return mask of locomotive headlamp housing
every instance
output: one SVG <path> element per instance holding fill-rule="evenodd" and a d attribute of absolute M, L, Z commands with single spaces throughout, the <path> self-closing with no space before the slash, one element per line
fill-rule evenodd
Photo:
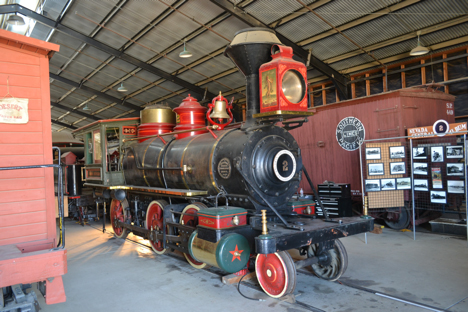
<path fill-rule="evenodd" d="M 293 52 L 291 47 L 274 44 L 271 49 L 271 56 L 273 60 L 262 65 L 259 70 L 260 102 L 260 113 L 287 111 L 307 111 L 307 70 L 305 64 L 293 60 Z"/>
<path fill-rule="evenodd" d="M 304 79 L 298 71 L 292 69 L 285 72 L 283 76 L 282 83 L 282 91 L 287 100 L 293 104 L 297 104 L 304 98 L 306 89 Z"/>

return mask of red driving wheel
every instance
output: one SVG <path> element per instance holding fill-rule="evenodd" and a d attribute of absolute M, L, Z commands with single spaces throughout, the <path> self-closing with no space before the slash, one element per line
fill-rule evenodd
<path fill-rule="evenodd" d="M 293 261 L 289 253 L 282 251 L 277 253 L 267 254 L 258 254 L 255 265 L 257 278 L 262 289 L 271 297 L 278 298 L 293 292 L 296 285 L 296 269 Z"/>
<path fill-rule="evenodd" d="M 125 216 L 126 212 L 125 208 L 127 208 L 128 204 L 127 200 L 125 200 L 121 202 L 117 200 L 113 199 L 111 203 L 110 210 L 110 217 L 113 230 L 114 231 L 114 235 L 118 238 L 126 238 L 128 234 L 128 230 L 125 228 L 116 226 L 114 221 L 118 220 L 121 222 L 125 222 L 126 217 Z"/>
<path fill-rule="evenodd" d="M 182 215 L 179 222 L 183 225 L 194 227 L 198 226 L 198 218 L 197 213 L 200 209 L 207 208 L 205 204 L 199 203 L 193 203 L 195 204 L 190 204 L 183 209 Z M 184 253 L 184 255 L 187 261 L 194 267 L 200 269 L 204 268 L 207 264 L 196 260 L 189 254 L 188 253 Z"/>
<path fill-rule="evenodd" d="M 146 228 L 149 230 L 160 231 L 163 227 L 163 214 L 164 208 L 168 203 L 163 200 L 158 200 L 156 201 L 152 201 L 149 205 L 147 210 L 146 219 Z M 165 254 L 166 250 L 163 246 L 163 241 L 159 240 L 154 241 L 150 241 L 151 246 L 155 253 L 160 254 Z M 167 228 L 166 231 L 167 234 Z"/>

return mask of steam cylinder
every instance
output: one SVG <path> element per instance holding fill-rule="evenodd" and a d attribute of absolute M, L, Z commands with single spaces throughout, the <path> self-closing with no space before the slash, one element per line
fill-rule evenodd
<path fill-rule="evenodd" d="M 219 268 L 229 273 L 235 273 L 245 268 L 250 256 L 250 248 L 247 239 L 242 235 L 235 233 L 226 234 L 216 243 L 214 243 L 198 238 L 198 232 L 196 229 L 192 234 L 189 240 L 189 252 L 192 257 L 199 261 Z"/>

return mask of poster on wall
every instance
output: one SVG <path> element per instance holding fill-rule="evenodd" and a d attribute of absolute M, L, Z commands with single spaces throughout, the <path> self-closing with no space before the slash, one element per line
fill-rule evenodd
<path fill-rule="evenodd" d="M 365 148 L 366 160 L 377 160 L 381 159 L 381 151 L 380 147 L 367 147 Z"/>
<path fill-rule="evenodd" d="M 463 194 L 465 193 L 465 188 L 464 181 L 462 180 L 450 180 L 448 181 L 447 182 L 447 189 L 448 193 Z"/>
<path fill-rule="evenodd" d="M 415 191 L 428 191 L 429 189 L 428 184 L 428 180 L 424 179 L 414 179 L 413 186 Z"/>
<path fill-rule="evenodd" d="M 29 119 L 28 110 L 28 105 L 29 99 L 21 98 L 15 98 L 12 97 L 0 99 L 0 123 L 17 124 L 23 124 L 28 123 Z"/>
<path fill-rule="evenodd" d="M 431 203 L 438 203 L 445 204 L 447 203 L 446 198 L 446 192 L 444 191 L 432 191 L 430 192 L 431 198 Z"/>
<path fill-rule="evenodd" d="M 446 167 L 447 172 L 447 176 L 464 176 L 464 172 L 463 163 L 448 163 Z"/>
<path fill-rule="evenodd" d="M 428 175 L 428 164 L 426 163 L 413 163 L 414 173 L 416 175 Z"/>
<path fill-rule="evenodd" d="M 443 147 L 441 146 L 435 146 L 431 147 L 431 156 L 432 162 L 443 162 L 444 160 Z"/>
<path fill-rule="evenodd" d="M 395 179 L 381 179 L 381 189 L 382 191 L 391 190 L 395 190 L 396 188 L 396 186 Z"/>
<path fill-rule="evenodd" d="M 371 192 L 380 191 L 381 189 L 380 184 L 380 180 L 378 179 L 369 179 L 365 180 L 365 191 L 367 192 Z"/>
<path fill-rule="evenodd" d="M 441 168 L 439 167 L 433 167 L 432 169 L 431 167 L 432 175 L 432 182 L 433 188 L 437 188 L 441 189 L 443 188 L 442 181 L 442 177 Z"/>
<path fill-rule="evenodd" d="M 390 147 L 389 148 L 389 153 L 390 159 L 398 159 L 405 158 L 405 146 L 392 146 Z"/>
<path fill-rule="evenodd" d="M 413 159 L 427 159 L 427 147 L 415 147 L 417 148 L 413 148 Z"/>
<path fill-rule="evenodd" d="M 463 152 L 463 146 L 446 146 L 446 155 L 447 159 L 454 158 L 460 158 L 460 159 L 464 157 Z"/>
<path fill-rule="evenodd" d="M 403 178 L 397 178 L 396 180 L 397 190 L 402 190 L 411 189 L 411 179 L 410 177 L 407 177 Z"/>

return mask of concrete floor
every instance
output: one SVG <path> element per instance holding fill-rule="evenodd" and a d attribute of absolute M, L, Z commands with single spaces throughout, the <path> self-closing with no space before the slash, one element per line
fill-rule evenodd
<path fill-rule="evenodd" d="M 377 292 L 432 307 L 433 311 L 468 312 L 468 246 L 465 238 L 418 232 L 414 242 L 412 232 L 398 232 L 385 228 L 382 234 L 368 234 L 368 244 L 364 244 L 364 234 L 342 239 L 349 256 L 348 269 L 340 280 L 343 284 L 323 281 L 303 270 L 298 274 L 297 287 L 293 297 L 282 300 L 275 300 L 255 289 L 242 285 L 240 290 L 247 296 L 266 299 L 262 302 L 243 299 L 233 285 L 223 285 L 218 274 L 205 270 L 196 270 L 175 254 L 159 256 L 143 245 L 148 243 L 129 234 L 129 238 L 141 243 L 116 239 L 109 233 L 103 233 L 98 230 L 100 224 L 91 221 L 89 226 L 82 227 L 74 222 L 66 221 L 66 245 L 68 252 L 68 273 L 63 277 L 68 302 L 47 306 L 40 295 L 40 304 L 44 312 L 64 311 L 183 311 L 275 311 L 360 311 L 431 311 L 427 309 L 389 299 L 375 294 Z M 359 289 L 350 285 L 366 288 Z"/>

